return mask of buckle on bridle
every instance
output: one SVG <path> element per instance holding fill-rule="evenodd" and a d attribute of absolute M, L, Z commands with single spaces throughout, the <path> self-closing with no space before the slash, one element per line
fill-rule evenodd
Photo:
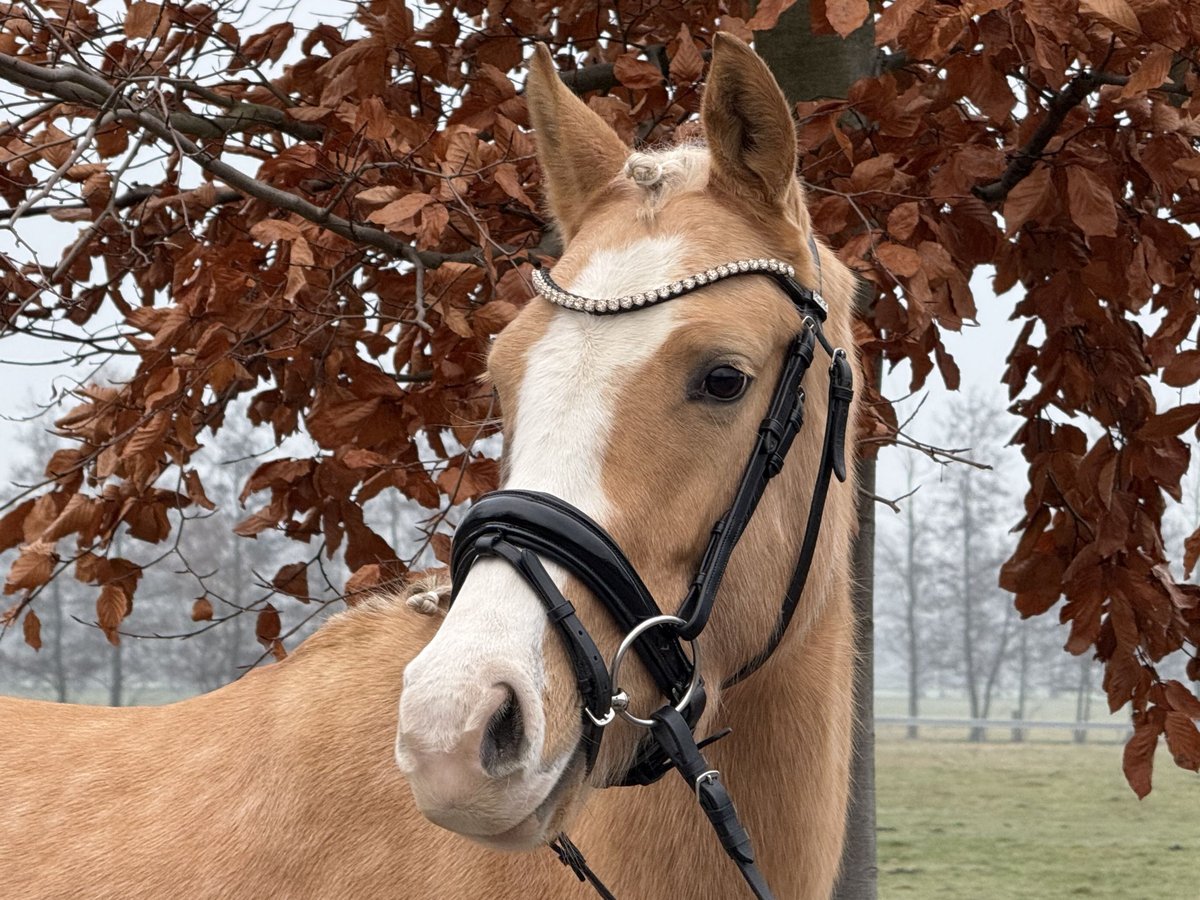
<path fill-rule="evenodd" d="M 720 771 L 712 768 L 698 775 L 694 782 L 694 787 L 697 803 L 701 803 L 701 784 L 712 784 L 720 780 Z"/>

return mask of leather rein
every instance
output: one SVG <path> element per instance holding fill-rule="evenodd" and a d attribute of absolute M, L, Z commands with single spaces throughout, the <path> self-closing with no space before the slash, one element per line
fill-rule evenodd
<path fill-rule="evenodd" d="M 853 390 L 851 365 L 844 350 L 832 347 L 821 328 L 828 312 L 820 292 L 820 263 L 814 239 L 808 242 L 818 277 L 818 291 L 800 286 L 789 263 L 770 259 L 743 260 L 714 268 L 652 291 L 614 299 L 581 298 L 561 289 L 544 269 L 534 272 L 537 292 L 554 304 L 596 315 L 620 313 L 672 299 L 724 279 L 749 275 L 768 276 L 780 286 L 802 318 L 801 328 L 790 343 L 770 402 L 730 506 L 714 526 L 690 589 L 673 615 L 665 615 L 620 547 L 600 525 L 562 498 L 536 491 L 497 490 L 476 501 L 459 526 L 453 541 L 451 603 L 473 564 L 483 556 L 498 557 L 512 566 L 538 597 L 568 652 L 583 703 L 581 743 L 588 775 L 592 772 L 606 727 L 618 716 L 648 731 L 633 766 L 611 786 L 649 785 L 675 768 L 685 780 L 756 899 L 773 900 L 771 892 L 757 866 L 749 838 L 716 769 L 706 763 L 701 748 L 729 733 L 728 729 L 700 742 L 693 734 L 706 703 L 696 640 L 707 625 L 729 560 L 771 479 L 780 471 L 804 420 L 803 379 L 819 346 L 830 359 L 828 408 L 822 452 L 799 555 L 772 631 L 762 649 L 724 682 L 726 687 L 745 679 L 769 659 L 787 631 L 807 582 L 831 477 L 845 481 L 845 436 Z M 626 636 L 608 663 L 545 567 L 543 558 L 563 566 L 593 594 Z M 630 649 L 637 655 L 667 702 L 647 719 L 633 715 L 617 675 Z M 615 900 L 564 833 L 549 844 L 563 862 L 607 900 Z M 691 644 L 690 659 L 682 644 Z"/>

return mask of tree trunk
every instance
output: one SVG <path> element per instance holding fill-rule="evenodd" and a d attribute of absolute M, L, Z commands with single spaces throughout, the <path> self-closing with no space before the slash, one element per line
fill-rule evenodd
<path fill-rule="evenodd" d="M 1076 721 L 1080 723 L 1087 722 L 1090 717 L 1091 670 L 1091 661 L 1085 656 L 1080 659 L 1080 675 L 1077 694 Z M 1087 739 L 1087 728 L 1077 728 L 1074 733 L 1074 743 L 1083 744 Z"/>
<path fill-rule="evenodd" d="M 123 705 L 124 686 L 123 681 L 123 644 L 118 644 L 110 647 L 109 696 L 109 705 L 116 707 Z"/>
<path fill-rule="evenodd" d="M 64 614 L 60 580 L 56 578 L 51 584 L 51 608 L 53 615 L 52 625 L 53 629 L 52 648 L 52 675 L 56 699 L 61 703 L 67 702 L 69 698 L 67 672 L 63 646 Z"/>
<path fill-rule="evenodd" d="M 874 900 L 877 896 L 876 805 L 874 753 L 874 638 L 873 605 L 875 530 L 874 502 L 870 497 L 875 493 L 876 463 L 874 458 L 857 460 L 856 467 L 860 494 L 858 508 L 858 530 L 853 547 L 854 578 L 852 595 L 857 623 L 857 663 L 854 680 L 855 724 L 854 752 L 851 768 L 851 793 L 841 871 L 834 895 L 835 900 Z M 880 359 L 876 358 L 866 376 L 878 387 L 881 374 Z"/>
<path fill-rule="evenodd" d="M 984 686 L 982 704 L 981 717 L 985 719 L 990 717 L 991 705 L 995 690 L 999 680 L 1000 673 L 1007 658 L 1007 650 L 1012 634 L 1014 618 L 1016 611 L 1015 606 L 1010 604 L 1005 615 L 999 643 L 993 655 Z"/>
<path fill-rule="evenodd" d="M 919 590 L 917 571 L 917 521 L 915 512 L 914 479 L 913 464 L 910 457 L 908 464 L 907 490 L 909 497 L 905 504 L 906 532 L 906 581 L 907 597 L 906 610 L 908 681 L 908 716 L 915 720 L 919 715 L 920 681 L 920 667 L 917 613 Z M 914 740 L 919 737 L 919 727 L 911 723 L 907 729 L 907 738 Z"/>
<path fill-rule="evenodd" d="M 812 35 L 809 0 L 801 0 L 781 16 L 775 28 L 755 34 L 755 48 L 767 61 L 789 100 L 795 102 L 825 98 L 846 98 L 851 85 L 860 79 L 876 72 L 878 56 L 875 49 L 873 23 L 869 22 L 844 40 L 836 34 Z"/>
<path fill-rule="evenodd" d="M 982 718 L 982 713 L 974 644 L 974 610 L 973 593 L 974 581 L 972 543 L 974 535 L 973 511 L 970 500 L 970 488 L 967 473 L 959 473 L 959 494 L 961 519 L 958 525 L 961 535 L 960 597 L 963 613 L 962 639 L 965 680 L 971 719 Z M 969 741 L 980 742 L 985 739 L 984 729 L 974 725 L 970 730 Z"/>
<path fill-rule="evenodd" d="M 1023 722 L 1026 717 L 1028 678 L 1028 628 L 1019 626 L 1020 631 L 1018 689 L 1017 706 L 1013 717 L 1017 720 Z M 1025 730 L 1019 727 L 1012 730 L 1013 742 L 1023 742 L 1025 735 Z"/>
<path fill-rule="evenodd" d="M 856 720 L 855 747 L 852 763 L 852 791 L 841 874 L 834 896 L 838 900 L 875 900 L 877 893 L 875 821 L 873 694 L 873 578 L 875 525 L 873 502 L 861 499 L 858 514 L 858 531 L 853 550 L 855 573 L 853 597 L 858 627 L 857 665 L 854 688 Z M 791 102 L 821 98 L 845 98 L 854 82 L 878 71 L 872 20 L 845 40 L 836 35 L 813 35 L 808 0 L 801 0 L 782 15 L 773 30 L 755 34 L 755 48 L 764 57 Z M 873 459 L 856 462 L 860 492 L 874 494 L 875 464 Z M 878 386 L 882 371 L 877 365 L 868 376 Z"/>

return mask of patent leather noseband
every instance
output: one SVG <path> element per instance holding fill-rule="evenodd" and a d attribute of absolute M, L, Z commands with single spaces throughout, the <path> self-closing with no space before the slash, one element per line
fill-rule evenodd
<path fill-rule="evenodd" d="M 649 785 L 674 768 L 684 777 L 755 897 L 770 900 L 772 895 L 755 861 L 749 838 L 716 771 L 703 759 L 702 747 L 728 732 L 698 742 L 693 731 L 706 705 L 695 640 L 708 624 L 729 559 L 771 479 L 782 469 L 789 450 L 804 421 L 803 379 L 819 345 L 830 358 L 828 409 L 822 450 L 801 549 L 775 624 L 761 650 L 726 680 L 726 686 L 746 678 L 768 659 L 782 640 L 800 599 L 812 561 L 830 478 L 846 479 L 844 448 L 849 408 L 853 393 L 851 364 L 844 351 L 832 347 L 821 330 L 827 311 L 820 293 L 797 284 L 792 266 L 780 260 L 753 259 L 724 264 L 662 287 L 621 298 L 583 298 L 561 289 L 544 270 L 534 279 L 540 294 L 556 305 L 597 316 L 638 309 L 690 293 L 720 280 L 753 275 L 768 277 L 781 287 L 800 315 L 800 328 L 790 343 L 765 417 L 729 508 L 715 525 L 693 581 L 674 615 L 665 615 L 620 547 L 600 525 L 562 498 L 535 491 L 499 490 L 479 499 L 463 519 L 454 538 L 451 569 L 455 594 L 477 559 L 497 557 L 512 566 L 538 597 L 568 652 L 583 703 L 581 745 L 590 775 L 606 728 L 618 716 L 647 729 L 635 764 L 612 785 Z M 626 637 L 611 662 L 606 662 L 574 609 L 544 567 L 543 558 L 564 567 L 591 592 Z M 628 650 L 634 651 L 667 702 L 647 720 L 629 711 L 629 699 L 614 678 Z M 581 879 L 590 881 L 603 898 L 613 897 L 564 834 L 550 845 Z M 819 258 L 814 240 L 809 243 L 820 285 Z"/>

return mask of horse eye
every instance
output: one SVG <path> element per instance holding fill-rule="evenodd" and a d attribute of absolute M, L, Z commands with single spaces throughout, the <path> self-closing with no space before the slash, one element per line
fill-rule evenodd
<path fill-rule="evenodd" d="M 710 371 L 705 377 L 703 384 L 703 391 L 705 395 L 718 400 L 727 402 L 739 399 L 744 393 L 750 381 L 749 376 L 734 367 L 727 365 L 721 365 Z"/>

